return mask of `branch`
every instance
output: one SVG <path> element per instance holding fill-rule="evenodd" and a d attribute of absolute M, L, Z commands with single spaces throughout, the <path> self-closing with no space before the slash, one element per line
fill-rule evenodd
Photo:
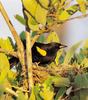
<path fill-rule="evenodd" d="M 27 61 L 27 67 L 26 71 L 27 69 L 28 81 L 28 89 L 30 92 L 28 93 L 30 93 L 32 88 L 33 88 L 33 83 L 34 85 L 33 81 L 32 68 L 32 58 L 31 45 L 31 38 L 30 33 L 26 32 L 26 55 L 27 59 L 26 57 Z"/>
<path fill-rule="evenodd" d="M 0 53 L 5 53 L 7 55 L 14 56 L 14 57 L 18 58 L 17 52 L 5 50 L 5 49 L 0 48 Z"/>
<path fill-rule="evenodd" d="M 24 54 L 23 56 L 24 52 L 23 45 L 20 38 L 15 29 L 13 26 L 13 25 L 10 20 L 1 2 L 0 3 L 0 9 L 1 13 L 3 16 L 6 22 L 7 23 L 10 30 L 17 44 L 19 54 L 18 52 L 18 55 L 19 59 L 22 65 L 24 65 L 24 59 L 23 61 L 24 57 Z"/>

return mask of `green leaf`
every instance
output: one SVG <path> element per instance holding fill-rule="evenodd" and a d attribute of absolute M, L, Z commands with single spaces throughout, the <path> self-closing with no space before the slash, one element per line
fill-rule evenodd
<path fill-rule="evenodd" d="M 20 36 L 21 40 L 26 40 L 25 32 L 23 32 L 25 31 L 21 32 Z"/>
<path fill-rule="evenodd" d="M 74 83 L 77 88 L 88 88 L 88 79 L 86 75 L 88 74 L 85 73 L 83 74 L 78 74 L 75 78 L 75 82 Z"/>
<path fill-rule="evenodd" d="M 15 19 L 21 23 L 22 25 L 26 25 L 26 20 L 21 16 L 17 14 L 15 15 Z"/>
<path fill-rule="evenodd" d="M 42 36 L 41 34 L 37 41 L 41 43 L 43 43 L 45 41 L 45 37 L 42 33 Z"/>
<path fill-rule="evenodd" d="M 65 93 L 66 91 L 66 87 L 61 87 L 58 91 L 55 97 L 55 100 L 61 100 L 61 99 Z"/>
<path fill-rule="evenodd" d="M 56 76 L 52 78 L 53 84 L 57 87 L 66 87 L 67 85 L 67 88 L 70 84 L 70 80 L 67 78 L 65 78 L 60 76 Z"/>
<path fill-rule="evenodd" d="M 70 48 L 67 53 L 64 60 L 64 64 L 68 64 L 73 56 L 75 52 L 82 42 L 83 41 L 81 41 L 77 43 Z"/>

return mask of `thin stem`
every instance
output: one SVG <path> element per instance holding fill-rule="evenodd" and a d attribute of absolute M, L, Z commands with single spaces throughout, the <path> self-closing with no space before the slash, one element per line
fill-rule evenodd
<path fill-rule="evenodd" d="M 70 21 L 71 20 L 83 18 L 88 17 L 88 14 L 84 14 L 86 15 L 82 15 L 71 18 L 66 20 L 66 21 Z"/>

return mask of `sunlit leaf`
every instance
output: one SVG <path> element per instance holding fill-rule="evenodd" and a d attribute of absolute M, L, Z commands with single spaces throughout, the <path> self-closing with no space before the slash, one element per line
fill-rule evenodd
<path fill-rule="evenodd" d="M 34 85 L 34 92 L 36 99 L 37 100 L 42 100 L 42 99 L 39 93 L 40 93 L 40 88 L 38 83 L 35 87 Z"/>
<path fill-rule="evenodd" d="M 46 84 L 43 84 L 43 88 L 41 92 L 40 93 L 41 97 L 45 100 L 53 100 L 54 96 L 54 92 L 48 87 L 47 88 Z"/>
<path fill-rule="evenodd" d="M 39 29 L 39 24 L 35 21 L 36 20 L 32 18 L 28 13 L 28 12 L 25 11 L 25 13 L 28 18 L 28 22 L 26 23 L 28 23 L 28 27 L 34 31 L 38 31 Z"/>
<path fill-rule="evenodd" d="M 88 48 L 88 40 L 87 38 L 84 42 L 84 43 L 83 47 L 86 48 Z"/>
<path fill-rule="evenodd" d="M 15 71 L 11 70 L 10 69 L 8 73 L 8 78 L 11 80 L 17 79 L 16 78 L 17 75 Z"/>
<path fill-rule="evenodd" d="M 60 42 L 59 37 L 56 32 L 51 32 L 48 36 L 46 40 L 46 42 L 50 43 L 51 42 L 55 42 L 59 43 Z"/>
<path fill-rule="evenodd" d="M 38 4 L 36 0 L 23 0 L 23 6 L 24 6 L 26 10 L 25 9 L 25 13 L 28 18 L 28 25 L 31 29 L 35 31 L 38 30 L 39 30 L 39 24 L 44 25 L 46 24 L 46 19 L 48 10 L 44 9 L 43 7 L 47 8 L 48 8 L 49 1 L 47 0 L 43 0 L 39 1 L 39 2 Z M 43 6 L 42 8 L 41 5 Z"/>
<path fill-rule="evenodd" d="M 9 38 L 5 39 L 0 38 L 0 47 L 5 50 L 8 50 L 13 51 L 13 47 L 12 46 Z"/>
<path fill-rule="evenodd" d="M 81 41 L 77 43 L 70 48 L 67 53 L 64 60 L 64 64 L 68 64 L 73 56 L 78 47 L 81 45 L 82 41 Z"/>
<path fill-rule="evenodd" d="M 44 25 L 45 25 L 46 21 L 47 14 L 48 10 L 46 10 L 43 8 L 38 4 L 36 10 L 35 17 L 38 22 Z M 44 7 L 48 8 L 49 1 L 47 0 L 40 0 L 40 2 Z"/>
<path fill-rule="evenodd" d="M 57 53 L 57 57 L 56 55 L 55 62 L 57 66 L 59 63 L 59 59 L 61 56 L 63 52 L 63 49 L 59 50 Z"/>
<path fill-rule="evenodd" d="M 15 93 L 19 96 L 17 96 L 17 100 L 28 100 L 27 95 L 26 97 L 26 93 L 25 95 L 22 91 L 17 91 L 17 93 Z"/>
<path fill-rule="evenodd" d="M 9 62 L 6 55 L 2 53 L 0 53 L 0 83 L 2 83 L 5 79 L 10 68 Z"/>
<path fill-rule="evenodd" d="M 34 88 L 33 88 L 30 96 L 30 100 L 36 100 L 34 92 Z"/>
<path fill-rule="evenodd" d="M 88 66 L 88 58 L 84 58 L 82 62 L 81 61 L 81 65 L 85 68 L 87 68 Z"/>
<path fill-rule="evenodd" d="M 58 19 L 62 21 L 69 19 L 71 16 L 77 12 L 79 8 L 78 5 L 72 5 L 72 6 L 68 8 L 61 13 L 61 15 L 58 15 Z"/>
<path fill-rule="evenodd" d="M 82 13 L 86 13 L 86 4 L 85 0 L 75 0 L 78 2 L 80 9 Z"/>

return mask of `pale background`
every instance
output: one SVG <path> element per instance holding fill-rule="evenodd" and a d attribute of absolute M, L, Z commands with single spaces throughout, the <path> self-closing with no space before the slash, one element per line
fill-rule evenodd
<path fill-rule="evenodd" d="M 65 23 L 66 24 L 62 27 L 61 28 L 60 30 L 62 30 L 58 33 L 63 34 L 64 34 L 62 38 L 64 39 L 64 41 L 60 41 L 68 45 L 71 45 L 81 40 L 88 38 L 88 16 L 87 18 L 79 19 L 78 19 Z M 20 24 L 16 19 L 15 21 L 14 15 L 18 14 L 22 15 L 22 8 L 21 1 L 19 0 L 0 0 L 4 6 L 6 11 L 7 11 L 8 14 L 14 26 L 18 33 L 19 33 L 24 30 L 25 30 L 24 26 Z M 2 37 L 7 38 L 5 37 L 9 36 L 13 37 L 12 36 L 7 25 L 6 24 L 2 16 L 1 15 L 0 13 L 0 37 Z M 76 14 L 77 16 L 81 14 L 79 13 Z"/>

